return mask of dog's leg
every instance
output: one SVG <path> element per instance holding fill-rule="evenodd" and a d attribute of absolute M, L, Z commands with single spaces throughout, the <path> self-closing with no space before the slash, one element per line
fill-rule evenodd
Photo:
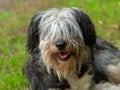
<path fill-rule="evenodd" d="M 31 65 L 33 64 L 29 63 L 31 62 L 27 63 L 24 69 L 24 72 L 30 83 L 30 90 L 46 90 L 43 86 L 42 79 L 42 75 L 40 74 L 37 73 L 34 69 L 35 67 Z M 40 75 L 41 75 L 41 79 L 40 76 Z"/>
<path fill-rule="evenodd" d="M 40 78 L 34 77 L 32 77 L 31 80 L 31 86 L 32 90 L 46 90 L 43 86 L 39 79 Z"/>
<path fill-rule="evenodd" d="M 116 66 L 111 64 L 109 66 L 108 64 L 107 70 L 109 74 L 108 73 L 108 77 L 110 81 L 111 82 L 116 83 L 120 83 L 120 64 L 119 62 Z"/>

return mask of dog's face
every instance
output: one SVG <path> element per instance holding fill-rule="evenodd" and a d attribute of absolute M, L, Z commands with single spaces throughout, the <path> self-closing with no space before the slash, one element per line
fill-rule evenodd
<path fill-rule="evenodd" d="M 32 21 L 34 25 L 34 27 L 30 25 L 30 29 L 28 33 L 31 31 L 32 31 L 32 35 L 33 33 L 33 31 L 36 32 L 32 37 L 34 37 L 34 40 L 32 40 L 33 43 L 30 43 L 30 40 L 28 40 L 28 47 L 33 53 L 36 48 L 37 48 L 40 50 L 41 56 L 44 63 L 45 64 L 48 71 L 48 73 L 50 69 L 52 69 L 57 73 L 59 77 L 64 77 L 69 74 L 75 72 L 80 69 L 81 66 L 85 61 L 88 57 L 87 51 L 86 50 L 86 46 L 92 47 L 92 46 L 95 42 L 95 34 L 94 27 L 88 16 L 77 8 L 73 8 L 69 9 L 70 8 L 64 8 L 66 9 L 59 10 L 55 9 L 51 9 L 45 12 L 35 15 Z M 33 42 L 33 41 L 38 40 L 39 43 L 32 45 L 36 42 Z M 31 37 L 31 36 L 29 36 L 30 39 Z"/>

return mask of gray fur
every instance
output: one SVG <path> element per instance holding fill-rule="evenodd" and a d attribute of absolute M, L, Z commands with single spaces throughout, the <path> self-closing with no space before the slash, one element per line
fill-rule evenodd
<path fill-rule="evenodd" d="M 77 81 L 81 83 L 80 85 L 84 84 L 85 88 L 86 88 L 86 84 L 88 85 L 87 89 L 84 89 L 85 90 L 89 90 L 88 88 L 101 84 L 101 82 L 109 82 L 110 84 L 108 85 L 112 85 L 119 89 L 119 83 L 118 85 L 112 84 L 110 82 L 109 75 L 112 72 L 107 73 L 109 69 L 107 69 L 109 65 L 117 65 L 117 63 L 120 63 L 120 51 L 111 44 L 102 39 L 97 37 L 97 40 L 96 38 L 95 29 L 94 31 L 94 26 L 88 15 L 86 14 L 82 11 L 77 8 L 65 8 L 61 10 L 59 10 L 54 8 L 43 12 L 41 12 L 37 14 L 33 17 L 29 26 L 28 33 L 28 40 L 27 44 L 28 48 L 28 51 L 30 55 L 28 61 L 25 66 L 24 69 L 25 74 L 27 77 L 30 83 L 33 90 L 71 90 L 71 88 L 80 88 L 80 90 L 83 90 L 79 84 Z M 79 52 L 77 51 L 80 47 L 81 48 L 87 53 L 85 57 L 87 57 L 87 62 L 82 63 L 82 66 L 77 68 L 81 71 L 74 73 L 75 79 L 73 76 L 72 79 L 67 78 L 63 78 L 59 79 L 57 75 L 55 74 L 53 69 L 50 69 L 50 73 L 48 73 L 47 68 L 48 64 L 47 66 L 43 61 L 42 55 L 45 53 L 41 53 L 41 51 L 46 43 L 46 42 L 50 42 L 53 46 L 58 40 L 62 40 L 61 39 L 67 42 L 68 45 L 72 45 L 71 44 L 77 48 L 76 52 Z M 84 78 L 86 73 L 87 82 L 85 83 L 86 79 Z M 85 80 L 84 83 L 81 82 L 81 80 Z M 105 83 L 103 83 L 105 87 L 106 90 L 106 86 L 107 87 Z M 118 72 L 118 79 L 119 77 L 120 76 Z M 87 71 L 91 71 L 91 73 L 89 72 Z M 74 86 L 72 86 L 73 84 L 74 82 Z M 93 68 L 92 69 L 92 70 L 89 69 Z"/>
<path fill-rule="evenodd" d="M 51 9 L 47 11 L 46 12 L 43 16 L 42 15 L 41 21 L 39 25 L 40 33 L 40 48 L 42 48 L 42 43 L 47 41 L 48 40 L 50 41 L 48 42 L 55 43 L 59 40 L 63 40 L 67 42 L 69 44 L 74 44 L 75 47 L 82 47 L 84 45 L 84 41 L 81 29 L 80 28 L 75 17 L 74 16 L 75 12 L 74 14 L 74 11 L 68 8 L 63 8 L 65 9 L 60 10 L 53 8 L 55 9 Z"/>

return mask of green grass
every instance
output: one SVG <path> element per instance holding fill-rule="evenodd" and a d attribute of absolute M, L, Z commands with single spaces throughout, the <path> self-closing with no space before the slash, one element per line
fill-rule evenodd
<path fill-rule="evenodd" d="M 120 14 L 119 9 L 120 11 L 120 1 L 118 0 L 71 0 L 50 0 L 52 1 L 46 0 L 36 0 L 26 0 L 28 1 L 22 0 L 13 0 L 11 3 L 10 0 L 6 0 L 7 2 L 2 5 L 0 9 L 0 56 L 0 90 L 27 90 L 28 84 L 27 80 L 26 79 L 23 75 L 22 72 L 22 68 L 26 60 L 28 55 L 26 49 L 26 40 L 27 30 L 31 17 L 36 13 L 42 10 L 45 10 L 52 7 L 62 8 L 63 7 L 76 7 L 80 8 L 86 12 L 91 18 L 94 24 L 96 29 L 97 35 L 102 37 L 113 43 L 114 43 L 114 45 L 120 49 L 120 17 L 119 19 Z"/>

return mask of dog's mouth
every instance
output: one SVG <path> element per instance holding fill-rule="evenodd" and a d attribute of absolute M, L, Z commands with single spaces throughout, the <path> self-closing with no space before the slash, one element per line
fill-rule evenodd
<path fill-rule="evenodd" d="M 68 52 L 61 52 L 58 54 L 60 61 L 65 61 L 69 60 L 72 55 L 72 53 Z"/>

